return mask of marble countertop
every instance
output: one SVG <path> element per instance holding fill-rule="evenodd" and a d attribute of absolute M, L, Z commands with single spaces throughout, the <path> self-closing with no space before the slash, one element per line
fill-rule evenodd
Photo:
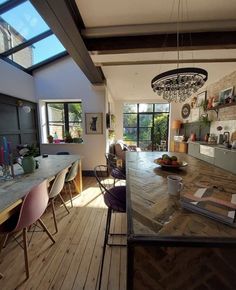
<path fill-rule="evenodd" d="M 30 189 L 39 184 L 43 181 L 53 179 L 54 176 L 63 169 L 68 167 L 75 161 L 80 159 L 80 155 L 50 155 L 46 158 L 38 157 L 37 159 L 39 162 L 39 168 L 34 171 L 36 172 L 29 174 L 24 174 L 23 170 L 20 166 L 16 164 L 14 165 L 16 176 L 13 180 L 5 181 L 0 182 L 0 212 L 7 208 L 16 202 L 24 197 L 30 190 Z"/>

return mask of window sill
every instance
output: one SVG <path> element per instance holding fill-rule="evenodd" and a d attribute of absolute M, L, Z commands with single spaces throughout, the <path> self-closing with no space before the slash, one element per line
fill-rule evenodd
<path fill-rule="evenodd" d="M 41 145 L 74 145 L 85 144 L 83 142 L 79 143 L 67 143 L 63 142 L 65 143 L 61 142 L 59 143 L 41 143 Z"/>

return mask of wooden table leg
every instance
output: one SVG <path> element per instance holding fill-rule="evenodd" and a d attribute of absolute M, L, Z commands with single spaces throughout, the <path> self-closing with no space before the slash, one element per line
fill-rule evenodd
<path fill-rule="evenodd" d="M 76 188 L 77 193 L 81 193 L 83 189 L 82 186 L 82 167 L 81 160 L 79 160 L 78 172 L 77 175 L 74 180 L 75 190 Z"/>

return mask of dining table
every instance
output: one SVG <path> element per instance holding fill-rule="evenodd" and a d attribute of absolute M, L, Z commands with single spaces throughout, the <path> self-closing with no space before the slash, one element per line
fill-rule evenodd
<path fill-rule="evenodd" d="M 48 155 L 44 156 L 39 156 L 35 158 L 38 162 L 38 168 L 32 173 L 25 174 L 22 167 L 18 163 L 14 164 L 14 178 L 7 180 L 0 180 L 0 224 L 7 220 L 14 212 L 21 203 L 26 194 L 35 186 L 36 186 L 45 180 L 52 181 L 58 173 L 62 170 L 71 166 L 75 161 L 79 160 L 78 172 L 74 182 L 75 186 L 75 190 L 79 193 L 82 192 L 82 176 L 81 159 L 80 155 Z"/>
<path fill-rule="evenodd" d="M 166 289 L 172 290 L 177 289 L 236 289 L 236 230 L 235 225 L 228 225 L 204 215 L 183 208 L 181 201 L 184 195 L 191 194 L 204 187 L 220 188 L 236 196 L 236 175 L 213 165 L 190 156 L 185 153 L 157 152 L 127 152 L 126 156 L 127 232 L 127 289 L 132 290 L 147 289 L 151 290 Z M 183 181 L 183 188 L 178 197 L 168 194 L 167 178 L 170 175 L 179 175 Z M 159 165 L 153 161 L 161 157 L 163 153 L 166 153 L 170 156 L 175 155 L 179 161 L 185 162 L 187 166 L 178 168 Z"/>

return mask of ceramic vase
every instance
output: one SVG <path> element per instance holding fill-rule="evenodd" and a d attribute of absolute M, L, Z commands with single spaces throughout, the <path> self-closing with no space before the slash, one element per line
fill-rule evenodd
<path fill-rule="evenodd" d="M 26 156 L 28 157 L 23 157 L 22 162 L 22 167 L 24 171 L 24 173 L 32 173 L 34 172 L 36 167 L 36 163 L 34 157 L 32 156 Z"/>

